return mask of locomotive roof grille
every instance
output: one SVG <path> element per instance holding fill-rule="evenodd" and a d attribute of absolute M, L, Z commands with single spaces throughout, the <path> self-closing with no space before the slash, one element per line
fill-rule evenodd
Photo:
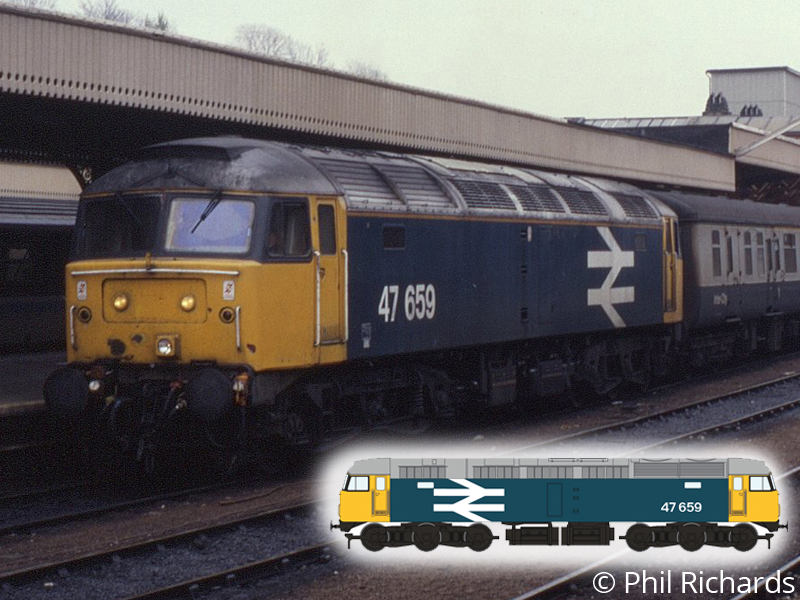
<path fill-rule="evenodd" d="M 323 158 L 317 158 L 313 161 L 328 171 L 342 187 L 352 201 L 373 204 L 380 204 L 390 206 L 397 203 L 397 196 L 380 172 L 367 163 Z"/>
<path fill-rule="evenodd" d="M 558 186 L 554 188 L 564 200 L 573 214 L 584 215 L 596 215 L 607 216 L 608 212 L 601 200 L 591 192 L 567 187 Z"/>
<path fill-rule="evenodd" d="M 636 195 L 620 193 L 612 193 L 611 195 L 615 198 L 620 205 L 627 216 L 635 218 L 650 218 L 655 219 L 659 217 L 652 206 L 648 203 L 644 197 Z"/>
<path fill-rule="evenodd" d="M 371 165 L 382 174 L 393 186 L 398 195 L 410 206 L 416 206 L 436 208 L 456 208 L 456 205 L 451 197 L 447 195 L 435 178 L 422 167 L 396 164 Z"/>
<path fill-rule="evenodd" d="M 451 179 L 451 181 L 461 194 L 468 207 L 478 209 L 495 209 L 516 211 L 517 207 L 504 189 L 499 184 L 490 182 L 455 179 Z"/>
<path fill-rule="evenodd" d="M 527 186 L 515 185 L 513 186 L 508 186 L 510 191 L 514 194 L 522 207 L 524 211 L 541 212 L 551 212 L 564 213 L 566 212 L 561 202 L 546 185 L 529 185 Z"/>

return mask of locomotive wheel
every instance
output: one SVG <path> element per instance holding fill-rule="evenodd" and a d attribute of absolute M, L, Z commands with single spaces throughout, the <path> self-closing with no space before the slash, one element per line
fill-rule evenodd
<path fill-rule="evenodd" d="M 633 550 L 639 552 L 646 551 L 654 540 L 654 533 L 648 525 L 639 523 L 634 525 L 629 528 L 625 536 L 628 546 Z"/>
<path fill-rule="evenodd" d="M 732 528 L 731 534 L 731 541 L 736 549 L 743 552 L 748 551 L 754 548 L 758 540 L 758 535 L 755 529 L 750 524 L 739 524 Z"/>
<path fill-rule="evenodd" d="M 681 526 L 678 531 L 677 537 L 679 545 L 685 550 L 690 551 L 696 551 L 704 545 L 706 536 L 701 526 L 695 523 L 688 523 Z"/>
<path fill-rule="evenodd" d="M 360 537 L 363 546 L 369 551 L 376 552 L 384 548 L 386 543 L 388 542 L 388 533 L 383 525 L 374 523 L 366 526 L 363 530 Z"/>
<path fill-rule="evenodd" d="M 474 551 L 480 552 L 486 550 L 492 544 L 493 538 L 492 532 L 486 525 L 480 524 L 472 524 L 467 530 L 464 535 L 469 548 Z"/>
<path fill-rule="evenodd" d="M 412 533 L 412 539 L 415 546 L 420 550 L 428 552 L 438 547 L 441 539 L 441 534 L 438 526 L 431 523 L 424 523 L 414 527 Z"/>

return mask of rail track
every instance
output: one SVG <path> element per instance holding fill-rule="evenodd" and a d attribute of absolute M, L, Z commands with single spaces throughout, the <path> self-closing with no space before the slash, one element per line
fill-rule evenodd
<path fill-rule="evenodd" d="M 271 521 L 281 521 L 285 515 L 302 512 L 316 506 L 316 502 L 311 501 L 300 504 L 294 503 L 290 505 L 272 509 L 249 511 L 245 514 L 227 519 L 223 522 L 210 525 L 190 528 L 183 528 L 178 532 L 157 536 L 150 536 L 143 540 L 124 542 L 102 550 L 86 552 L 66 559 L 45 561 L 31 566 L 0 573 L 0 584 L 6 583 L 14 585 L 38 579 L 55 572 L 66 571 L 74 573 L 80 569 L 85 570 L 107 561 L 111 561 L 114 557 L 123 558 L 138 554 L 161 551 L 165 548 L 179 543 L 201 539 L 206 539 L 224 532 L 229 532 L 243 526 L 251 526 L 262 525 Z M 289 555 L 283 554 L 281 560 Z"/>
<path fill-rule="evenodd" d="M 643 415 L 608 424 L 604 424 L 522 446 L 496 454 L 496 456 L 515 455 L 535 449 L 593 437 L 598 437 L 609 433 L 630 430 L 645 424 L 658 422 L 674 416 L 686 415 L 691 411 L 696 411 L 718 405 L 724 407 L 733 399 L 740 397 L 791 381 L 800 379 L 800 373 L 792 373 L 783 376 L 739 388 L 732 392 L 721 393 L 662 410 L 655 410 Z M 702 427 L 655 443 L 640 450 L 645 450 L 665 443 L 711 432 L 755 420 L 764 416 L 792 408 L 800 405 L 800 396 L 785 402 L 777 402 L 765 408 L 759 408 L 744 415 L 709 427 Z"/>

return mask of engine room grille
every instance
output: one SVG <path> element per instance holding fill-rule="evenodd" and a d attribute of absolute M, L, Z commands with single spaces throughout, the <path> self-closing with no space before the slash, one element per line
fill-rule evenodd
<path fill-rule="evenodd" d="M 320 158 L 315 161 L 323 166 L 337 181 L 345 191 L 350 201 L 366 203 L 373 205 L 381 205 L 390 206 L 400 202 L 395 193 L 389 186 L 380 173 L 367 163 Z"/>
<path fill-rule="evenodd" d="M 494 209 L 517 210 L 513 201 L 502 187 L 498 184 L 490 182 L 476 181 L 468 181 L 457 179 L 450 180 L 463 197 L 468 207 L 482 209 Z"/>
<path fill-rule="evenodd" d="M 514 478 L 520 478 L 520 468 L 511 466 L 473 466 L 473 479 L 491 479 Z"/>
<path fill-rule="evenodd" d="M 725 477 L 725 464 L 722 462 L 706 462 L 702 463 L 680 463 L 680 477 L 686 478 L 709 477 Z"/>
<path fill-rule="evenodd" d="M 652 207 L 643 197 L 636 195 L 617 193 L 613 193 L 612 195 L 618 202 L 627 216 L 634 218 L 659 218 L 656 212 Z"/>
<path fill-rule="evenodd" d="M 421 167 L 392 164 L 373 165 L 396 189 L 406 203 L 412 206 L 418 206 L 422 208 L 455 208 L 456 204 L 452 198 L 446 194 L 433 177 Z"/>
<path fill-rule="evenodd" d="M 725 477 L 725 463 L 717 461 L 718 462 L 682 463 L 634 463 L 634 477 L 661 477 L 684 478 L 713 477 Z"/>
<path fill-rule="evenodd" d="M 568 187 L 555 187 L 554 189 L 559 193 L 566 203 L 573 214 L 584 215 L 608 215 L 607 211 L 600 199 L 591 192 Z"/>
<path fill-rule="evenodd" d="M 437 478 L 446 478 L 446 466 L 399 466 L 399 478 L 406 479 Z"/>
<path fill-rule="evenodd" d="M 517 198 L 524 210 L 538 212 L 552 212 L 565 213 L 563 205 L 547 186 L 540 185 L 516 186 L 507 186 Z"/>

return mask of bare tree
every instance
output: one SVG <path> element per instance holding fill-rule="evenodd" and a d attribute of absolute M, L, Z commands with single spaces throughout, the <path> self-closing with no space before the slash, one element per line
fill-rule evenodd
<path fill-rule="evenodd" d="M 139 19 L 141 26 L 148 29 L 152 29 L 167 32 L 174 32 L 176 27 L 169 21 L 163 12 L 159 12 L 154 18 L 149 15 L 145 15 Z"/>
<path fill-rule="evenodd" d="M 132 24 L 136 18 L 131 11 L 122 8 L 118 5 L 117 0 L 83 0 L 80 5 L 80 10 L 84 16 L 97 19 L 103 19 L 124 24 Z"/>
<path fill-rule="evenodd" d="M 56 4 L 57 0 L 7 0 L 14 4 L 27 8 L 39 9 L 48 10 L 53 10 L 56 8 Z"/>
<path fill-rule="evenodd" d="M 350 61 L 347 66 L 347 72 L 357 76 L 379 81 L 388 81 L 389 79 L 388 75 L 383 71 L 377 67 L 369 63 L 361 61 Z"/>
<path fill-rule="evenodd" d="M 235 40 L 237 44 L 251 52 L 261 55 L 319 67 L 325 67 L 329 66 L 328 52 L 324 45 L 320 44 L 316 48 L 295 39 L 281 30 L 270 26 L 249 24 L 237 27 Z"/>

